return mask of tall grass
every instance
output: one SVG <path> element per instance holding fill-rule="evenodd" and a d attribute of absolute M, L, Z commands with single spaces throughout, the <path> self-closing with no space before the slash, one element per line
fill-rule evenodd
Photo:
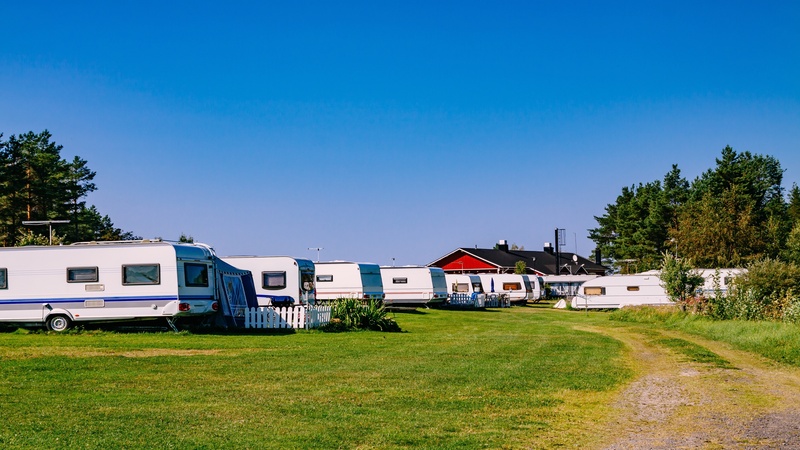
<path fill-rule="evenodd" d="M 800 366 L 800 326 L 791 323 L 767 321 L 715 320 L 685 312 L 672 307 L 626 307 L 614 312 L 609 316 L 613 320 L 627 322 L 652 323 L 706 337 L 710 339 L 726 342 L 740 349 L 750 351 L 779 362 Z"/>

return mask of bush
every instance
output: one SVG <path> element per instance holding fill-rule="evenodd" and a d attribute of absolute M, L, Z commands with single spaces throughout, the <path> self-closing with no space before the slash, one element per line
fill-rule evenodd
<path fill-rule="evenodd" d="M 343 298 L 335 301 L 332 306 L 331 322 L 321 327 L 321 331 L 334 332 L 338 332 L 356 330 L 365 330 L 391 332 L 397 332 L 401 331 L 399 325 L 391 318 L 387 317 L 387 312 L 382 302 L 374 300 L 371 300 L 366 303 L 359 299 L 351 298 Z"/>
<path fill-rule="evenodd" d="M 791 308 L 800 308 L 794 306 L 797 302 L 796 293 L 800 293 L 800 266 L 794 263 L 789 263 L 777 260 L 766 259 L 753 263 L 748 267 L 748 271 L 737 278 L 734 286 L 726 295 L 716 295 L 710 299 L 709 316 L 718 319 L 724 319 L 788 321 L 796 314 Z"/>

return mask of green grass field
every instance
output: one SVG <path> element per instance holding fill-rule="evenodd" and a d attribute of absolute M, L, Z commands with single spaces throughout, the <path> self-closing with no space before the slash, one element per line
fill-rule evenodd
<path fill-rule="evenodd" d="M 593 436 L 584 429 L 607 418 L 607 403 L 616 390 L 632 376 L 622 344 L 605 336 L 573 330 L 572 325 L 610 323 L 604 314 L 587 315 L 530 307 L 501 310 L 473 311 L 428 310 L 395 315 L 404 333 L 355 332 L 335 334 L 307 331 L 288 334 L 251 334 L 123 333 L 90 331 L 68 334 L 31 333 L 8 331 L 0 334 L 0 447 L 6 448 L 428 448 L 578 447 L 591 444 Z"/>

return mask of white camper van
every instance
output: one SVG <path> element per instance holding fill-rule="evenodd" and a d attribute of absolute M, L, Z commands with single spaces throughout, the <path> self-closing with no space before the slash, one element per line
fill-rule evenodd
<path fill-rule="evenodd" d="M 628 275 L 616 275 L 600 277 L 584 282 L 580 289 L 580 294 L 572 298 L 571 304 L 572 308 L 606 309 L 637 305 L 663 305 L 671 303 L 662 285 L 657 270 L 645 273 Z"/>
<path fill-rule="evenodd" d="M 367 300 L 384 300 L 384 293 L 380 269 L 379 265 L 368 263 L 359 263 L 343 261 L 334 261 L 330 262 L 315 262 L 315 277 L 316 301 L 328 301 L 343 298 L 357 298 Z"/>
<path fill-rule="evenodd" d="M 524 303 L 530 300 L 534 300 L 534 286 L 527 275 L 515 274 L 483 274 L 479 274 L 484 288 L 489 293 L 506 294 L 512 303 Z"/>
<path fill-rule="evenodd" d="M 315 303 L 314 283 L 315 265 L 311 260 L 282 256 L 230 256 L 221 258 L 228 263 L 240 269 L 251 271 L 253 275 L 258 305 L 279 307 L 311 304 Z"/>
<path fill-rule="evenodd" d="M 424 305 L 430 303 L 442 303 L 447 300 L 448 292 L 444 271 L 440 268 L 421 266 L 382 266 L 380 268 L 385 296 L 384 304 L 409 304 Z"/>
<path fill-rule="evenodd" d="M 172 318 L 204 315 L 216 312 L 221 307 L 216 288 L 215 257 L 211 248 L 202 244 L 187 244 L 145 240 L 89 243 L 82 243 L 65 246 L 31 246 L 0 249 L 0 322 L 18 323 L 29 325 L 44 325 L 52 331 L 66 331 L 73 323 L 90 322 L 123 321 L 139 319 L 165 318 L 171 323 Z"/>
<path fill-rule="evenodd" d="M 463 274 L 454 274 L 446 273 L 445 278 L 447 285 L 448 294 L 484 294 L 485 292 L 480 277 L 477 275 Z"/>

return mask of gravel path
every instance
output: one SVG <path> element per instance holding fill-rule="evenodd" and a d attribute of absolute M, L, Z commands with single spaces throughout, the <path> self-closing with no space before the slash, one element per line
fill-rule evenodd
<path fill-rule="evenodd" d="M 610 335 L 628 345 L 634 361 L 634 369 L 641 375 L 622 392 L 615 405 L 604 433 L 609 436 L 605 450 L 638 449 L 800 449 L 800 370 L 775 364 L 748 353 L 734 350 L 724 344 L 678 333 L 663 332 L 663 337 L 683 339 L 704 347 L 730 362 L 732 368 L 719 368 L 712 364 L 691 362 L 684 356 L 666 347 L 659 346 L 650 331 L 644 333 L 633 328 L 580 328 L 584 330 Z"/>

